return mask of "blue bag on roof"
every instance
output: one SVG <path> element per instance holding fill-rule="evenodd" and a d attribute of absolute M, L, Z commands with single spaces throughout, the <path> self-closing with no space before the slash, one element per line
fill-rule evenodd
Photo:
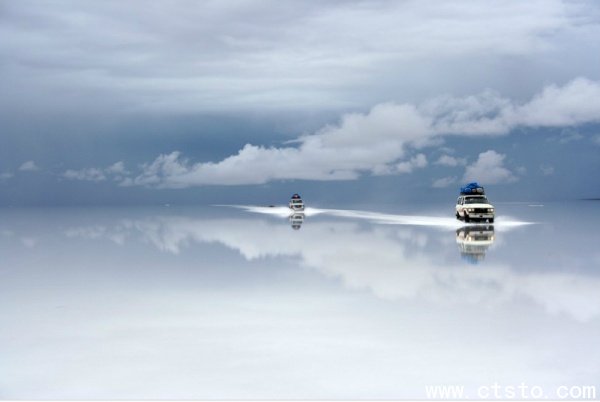
<path fill-rule="evenodd" d="M 460 192 L 461 195 L 483 195 L 485 194 L 484 190 L 485 189 L 476 182 L 473 182 L 461 187 Z"/>

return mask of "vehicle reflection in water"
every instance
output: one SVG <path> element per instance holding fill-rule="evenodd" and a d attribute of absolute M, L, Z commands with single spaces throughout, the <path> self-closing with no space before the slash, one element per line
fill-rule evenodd
<path fill-rule="evenodd" d="M 299 230 L 304 222 L 305 217 L 304 213 L 294 213 L 289 216 L 289 219 L 292 229 L 297 230 Z"/>
<path fill-rule="evenodd" d="M 456 243 L 458 244 L 462 258 L 471 263 L 476 264 L 485 259 L 485 256 L 488 249 L 494 242 L 495 238 L 494 229 L 493 225 L 472 225 L 462 227 L 456 230 Z"/>

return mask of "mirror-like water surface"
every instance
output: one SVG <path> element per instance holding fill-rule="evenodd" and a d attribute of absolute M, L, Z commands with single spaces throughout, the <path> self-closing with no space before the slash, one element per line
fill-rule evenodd
<path fill-rule="evenodd" d="M 0 398 L 170 399 L 279 398 L 288 399 L 425 398 L 428 385 L 457 384 L 472 390 L 492 384 L 541 386 L 549 392 L 561 385 L 596 384 L 600 374 L 598 342 L 600 331 L 600 236 L 595 224 L 600 216 L 600 202 L 577 202 L 557 204 L 498 204 L 497 224 L 464 225 L 453 218 L 446 205 L 416 214 L 399 211 L 379 213 L 376 205 L 366 211 L 316 208 L 293 214 L 281 207 L 222 207 L 131 209 L 3 209 L 0 216 Z"/>

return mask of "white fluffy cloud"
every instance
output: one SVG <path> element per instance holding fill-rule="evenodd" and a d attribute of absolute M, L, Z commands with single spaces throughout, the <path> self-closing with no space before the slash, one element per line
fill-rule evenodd
<path fill-rule="evenodd" d="M 85 168 L 87 169 L 75 170 L 70 169 L 64 172 L 63 177 L 73 180 L 96 181 L 102 181 L 106 180 L 106 176 L 102 170 L 97 168 Z"/>
<path fill-rule="evenodd" d="M 0 180 L 7 180 L 13 177 L 14 175 L 13 173 L 9 172 L 2 172 L 4 173 L 0 173 Z"/>
<path fill-rule="evenodd" d="M 362 173 L 383 174 L 406 173 L 428 164 L 424 154 L 410 155 L 408 148 L 419 148 L 432 143 L 433 137 L 429 128 L 430 121 L 419 113 L 415 106 L 386 103 L 375 106 L 366 114 L 355 113 L 344 115 L 338 125 L 324 127 L 315 134 L 299 137 L 299 147 L 268 148 L 248 144 L 236 154 L 215 163 L 192 163 L 181 157 L 179 152 L 159 156 L 156 160 L 143 166 L 143 173 L 122 184 L 153 185 L 161 187 L 186 187 L 192 185 L 215 184 L 258 184 L 279 179 L 335 180 L 355 179 Z"/>
<path fill-rule="evenodd" d="M 467 182 L 474 181 L 485 182 L 483 183 L 492 184 L 513 182 L 517 180 L 517 177 L 509 170 L 504 165 L 505 155 L 497 153 L 496 151 L 490 150 L 479 154 L 477 161 L 467 167 L 462 180 Z"/>
<path fill-rule="evenodd" d="M 160 156 L 150 163 L 143 165 L 141 174 L 123 180 L 121 185 L 141 185 L 171 188 L 216 184 L 226 185 L 259 184 L 282 179 L 331 180 L 348 180 L 357 178 L 362 174 L 394 174 L 407 173 L 427 165 L 426 156 L 418 150 L 437 143 L 445 135 L 497 135 L 506 134 L 516 127 L 543 126 L 559 126 L 600 121 L 600 83 L 580 78 L 559 87 L 551 85 L 530 101 L 522 104 L 509 100 L 489 91 L 479 95 L 460 98 L 439 97 L 418 105 L 387 103 L 377 105 L 366 113 L 345 114 L 337 125 L 328 125 L 312 134 L 299 137 L 296 141 L 299 146 L 265 147 L 248 144 L 237 153 L 218 162 L 194 163 L 186 159 L 178 152 Z M 513 181 L 516 177 L 501 164 L 505 156 L 489 151 L 480 155 L 477 162 L 466 169 L 465 177 L 476 176 L 487 183 Z M 464 159 L 444 155 L 435 163 L 450 166 L 466 164 Z M 444 185 L 445 181 L 437 181 L 436 186 Z M 584 113 L 579 109 L 585 104 Z"/>
<path fill-rule="evenodd" d="M 595 82 L 582 78 L 578 78 L 561 87 L 555 84 L 546 86 L 542 92 L 534 97 L 530 102 L 515 109 L 512 119 L 515 124 L 527 126 L 542 127 L 560 127 L 575 126 L 581 124 L 600 121 L 600 105 L 597 101 L 600 97 L 600 85 Z"/>
<path fill-rule="evenodd" d="M 434 132 L 442 134 L 504 134 L 517 127 L 569 127 L 587 123 L 600 122 L 600 82 L 579 77 L 561 86 L 553 84 L 546 87 L 528 102 L 520 104 L 503 97 L 492 91 L 486 91 L 479 95 L 464 98 L 440 97 L 425 103 L 422 108 L 434 121 Z"/>
<path fill-rule="evenodd" d="M 78 170 L 69 169 L 63 173 L 63 177 L 72 180 L 91 181 L 98 182 L 107 180 L 108 177 L 112 177 L 116 180 L 123 180 L 125 175 L 129 173 L 125 168 L 124 162 L 120 161 L 104 169 L 98 168 L 86 168 Z"/>
<path fill-rule="evenodd" d="M 34 161 L 30 160 L 23 163 L 19 168 L 20 171 L 28 171 L 30 172 L 39 170 L 39 168 Z"/>
<path fill-rule="evenodd" d="M 418 154 L 410 159 L 410 160 L 399 163 L 396 166 L 396 171 L 399 173 L 408 173 L 412 172 L 416 168 L 422 168 L 426 167 L 428 163 L 426 158 L 424 154 Z"/>
<path fill-rule="evenodd" d="M 466 165 L 466 159 L 464 158 L 459 158 L 448 155 L 442 155 L 435 163 L 435 164 L 444 166 L 453 167 Z"/>
<path fill-rule="evenodd" d="M 107 173 L 119 175 L 127 174 L 128 172 L 125 167 L 124 162 L 120 161 L 119 161 L 108 167 L 105 170 Z"/>

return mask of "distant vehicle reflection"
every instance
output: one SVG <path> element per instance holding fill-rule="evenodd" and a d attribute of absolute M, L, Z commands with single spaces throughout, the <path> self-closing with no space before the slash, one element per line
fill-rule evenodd
<path fill-rule="evenodd" d="M 494 242 L 495 238 L 493 225 L 472 225 L 470 226 L 464 226 L 456 231 L 456 240 L 462 257 L 467 261 L 471 263 L 476 264 L 484 259 L 488 249 Z"/>
<path fill-rule="evenodd" d="M 304 221 L 305 217 L 304 213 L 294 213 L 290 215 L 289 219 L 292 229 L 296 230 L 300 229 Z"/>

